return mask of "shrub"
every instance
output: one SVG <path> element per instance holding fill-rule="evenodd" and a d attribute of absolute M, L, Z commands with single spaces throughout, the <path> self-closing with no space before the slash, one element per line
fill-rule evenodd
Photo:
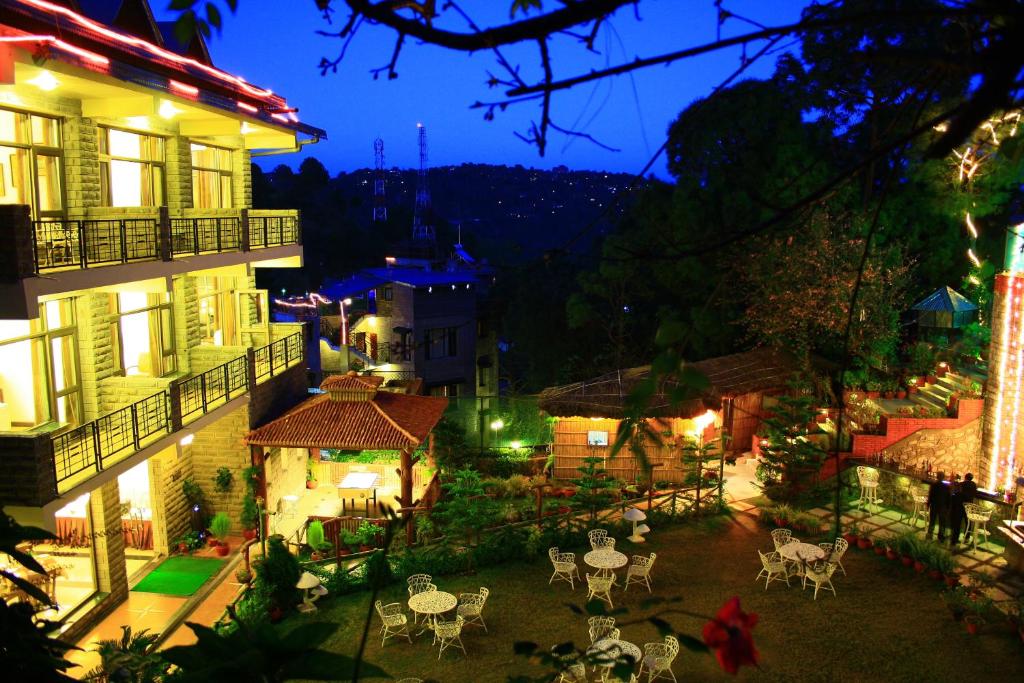
<path fill-rule="evenodd" d="M 240 621 L 248 627 L 253 628 L 269 622 L 269 614 L 272 603 L 272 596 L 266 585 L 258 582 L 247 591 L 238 602 L 236 606 L 236 613 Z"/>
<path fill-rule="evenodd" d="M 233 481 L 233 474 L 229 468 L 225 467 L 220 467 L 213 479 L 216 492 L 223 494 L 229 492 Z"/>
<path fill-rule="evenodd" d="M 362 572 L 369 586 L 375 586 L 382 587 L 391 583 L 394 579 L 388 559 L 383 552 L 378 550 L 369 555 L 362 566 Z"/>
<path fill-rule="evenodd" d="M 532 483 L 531 479 L 524 475 L 514 475 L 505 480 L 505 488 L 506 492 L 509 497 L 525 497 L 531 493 Z"/>
<path fill-rule="evenodd" d="M 227 538 L 231 527 L 231 521 L 227 513 L 220 512 L 213 517 L 210 523 L 210 531 L 217 539 L 222 541 Z"/>
<path fill-rule="evenodd" d="M 355 535 L 359 538 L 361 545 L 372 546 L 378 544 L 378 539 L 383 533 L 383 529 L 379 526 L 369 521 L 365 520 L 358 527 Z"/>
<path fill-rule="evenodd" d="M 287 609 L 297 604 L 300 598 L 300 591 L 295 587 L 302 573 L 298 560 L 290 553 L 285 545 L 283 537 L 279 535 L 273 535 L 267 541 L 267 557 L 257 565 L 257 583 L 262 585 L 269 595 L 273 604 L 283 609 Z"/>
<path fill-rule="evenodd" d="M 324 528 L 322 522 L 317 519 L 309 523 L 306 533 L 306 540 L 308 545 L 315 551 L 321 551 L 333 547 L 331 543 L 325 542 Z"/>

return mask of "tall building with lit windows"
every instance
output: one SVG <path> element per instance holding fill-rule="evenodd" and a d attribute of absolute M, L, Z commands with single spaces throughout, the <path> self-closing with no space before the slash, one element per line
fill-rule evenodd
<path fill-rule="evenodd" d="M 302 325 L 269 323 L 266 292 L 255 288 L 255 270 L 261 267 L 301 267 L 300 221 L 297 212 L 251 210 L 251 158 L 263 152 L 287 150 L 324 138 L 324 132 L 302 122 L 283 97 L 215 67 L 199 34 L 184 44 L 175 39 L 172 26 L 156 22 L 145 0 L 0 0 L 0 501 L 18 521 L 54 530 L 58 541 L 32 547 L 56 579 L 51 583 L 67 639 L 73 639 L 125 598 L 133 575 L 167 555 L 191 523 L 182 484 L 190 478 L 205 490 L 214 510 L 227 512 L 237 529 L 244 487 L 240 473 L 251 462 L 242 436 L 306 392 Z M 234 473 L 234 485 L 224 492 L 215 491 L 214 478 L 222 466 Z"/>

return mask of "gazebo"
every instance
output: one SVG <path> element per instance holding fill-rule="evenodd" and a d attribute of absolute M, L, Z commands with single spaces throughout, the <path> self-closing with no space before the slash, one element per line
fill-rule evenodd
<path fill-rule="evenodd" d="M 799 366 L 787 353 L 763 348 L 687 364 L 695 376 L 705 378 L 700 387 L 681 384 L 673 380 L 663 380 L 648 401 L 645 416 L 656 431 L 672 438 L 701 435 L 707 440 L 723 433 L 731 437 L 723 447 L 727 458 L 749 450 L 761 420 L 763 396 L 784 392 Z M 555 475 L 570 477 L 586 456 L 606 455 L 615 438 L 619 423 L 626 415 L 626 400 L 634 389 L 649 377 L 650 366 L 615 371 L 583 382 L 548 388 L 541 392 L 538 406 L 556 419 L 552 449 L 555 459 Z M 657 477 L 676 481 L 685 474 L 678 464 L 678 457 L 662 445 L 644 442 L 648 460 L 660 467 Z M 613 476 L 629 480 L 637 476 L 636 465 L 631 455 L 624 451 L 620 456 L 607 462 L 605 468 Z"/>
<path fill-rule="evenodd" d="M 322 394 L 309 398 L 279 418 L 251 431 L 245 439 L 251 450 L 253 464 L 262 470 L 263 493 L 269 510 L 289 506 L 281 500 L 304 494 L 307 479 L 306 468 L 319 459 L 320 449 L 394 451 L 399 453 L 398 477 L 400 490 L 395 499 L 407 522 L 407 533 L 411 533 L 411 510 L 418 501 L 414 499 L 413 470 L 420 457 L 413 454 L 425 441 L 430 449 L 428 437 L 449 404 L 446 398 L 420 396 L 379 390 L 382 378 L 350 374 L 328 377 L 321 385 Z M 301 467 L 301 484 L 297 484 L 297 458 L 306 459 L 307 454 L 310 462 Z M 280 462 L 267 462 L 277 452 Z M 330 485 L 339 487 L 344 483 L 330 481 Z"/>
<path fill-rule="evenodd" d="M 957 291 L 948 286 L 943 286 L 915 304 L 912 308 L 915 314 L 915 322 L 919 328 L 944 329 L 961 329 L 975 320 L 977 316 L 978 306 Z"/>

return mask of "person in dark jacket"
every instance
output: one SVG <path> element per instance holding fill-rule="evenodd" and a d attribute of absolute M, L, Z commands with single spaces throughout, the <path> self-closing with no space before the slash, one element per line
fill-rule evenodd
<path fill-rule="evenodd" d="M 963 483 L 959 482 L 959 477 L 955 476 L 950 488 L 949 511 L 949 538 L 950 544 L 954 546 L 958 544 L 961 530 L 965 525 L 966 519 L 966 515 L 964 507 L 964 492 Z"/>
<path fill-rule="evenodd" d="M 962 495 L 963 503 L 972 503 L 976 499 L 977 493 L 977 486 L 974 481 L 974 477 L 972 473 L 967 473 L 964 478 L 964 481 L 962 485 Z"/>
<path fill-rule="evenodd" d="M 934 527 L 938 525 L 938 539 L 941 543 L 945 539 L 946 523 L 948 518 L 950 498 L 950 492 L 948 484 L 944 480 L 944 472 L 938 472 L 936 481 L 931 484 L 929 488 L 927 505 L 929 512 L 929 520 L 926 538 L 931 539 Z"/>

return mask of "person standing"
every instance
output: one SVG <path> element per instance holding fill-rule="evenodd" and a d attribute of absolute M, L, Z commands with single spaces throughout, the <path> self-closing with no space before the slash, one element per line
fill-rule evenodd
<path fill-rule="evenodd" d="M 974 480 L 973 473 L 967 473 L 964 478 L 964 481 L 962 486 L 963 494 L 962 492 L 963 503 L 972 503 L 976 499 L 977 493 L 977 486 Z"/>
<path fill-rule="evenodd" d="M 966 520 L 966 515 L 964 507 L 964 486 L 959 480 L 959 476 L 955 476 L 950 488 L 949 511 L 949 541 L 952 546 L 956 546 L 959 542 L 961 530 Z"/>
<path fill-rule="evenodd" d="M 949 486 L 944 480 L 944 472 L 939 471 L 936 481 L 931 484 L 929 488 L 927 505 L 929 512 L 929 520 L 926 538 L 932 539 L 934 527 L 938 525 L 938 539 L 941 543 L 945 539 L 946 523 L 948 517 L 950 498 Z"/>
<path fill-rule="evenodd" d="M 977 486 L 973 479 L 973 473 L 967 473 L 964 478 L 964 482 L 960 485 L 958 509 L 959 515 L 955 528 L 953 526 L 951 541 L 954 546 L 959 542 L 960 527 L 964 526 L 965 544 L 968 536 L 966 511 L 963 505 L 973 503 L 977 495 Z M 954 511 L 951 507 L 951 516 Z"/>

